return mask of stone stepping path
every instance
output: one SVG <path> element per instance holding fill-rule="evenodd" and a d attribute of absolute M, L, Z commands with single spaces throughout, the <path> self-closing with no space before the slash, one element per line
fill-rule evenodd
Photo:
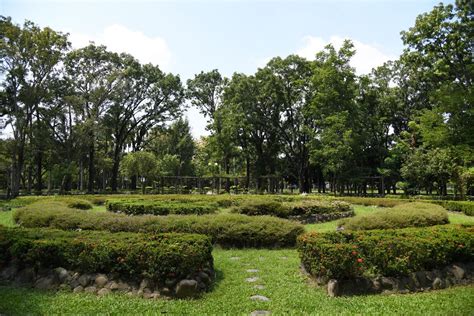
<path fill-rule="evenodd" d="M 244 279 L 246 280 L 246 282 L 252 283 L 258 281 L 259 279 L 259 277 L 252 277 Z"/>
<path fill-rule="evenodd" d="M 240 260 L 240 257 L 230 257 L 230 260 Z"/>
<path fill-rule="evenodd" d="M 250 297 L 251 300 L 260 301 L 270 301 L 270 299 L 269 298 L 262 295 L 254 295 Z"/>
<path fill-rule="evenodd" d="M 250 315 L 253 316 L 266 315 L 270 315 L 271 313 L 270 311 L 262 310 L 257 310 L 253 311 Z"/>
<path fill-rule="evenodd" d="M 265 286 L 263 285 L 255 285 L 254 288 L 260 290 L 266 289 L 265 288 Z"/>
<path fill-rule="evenodd" d="M 251 273 L 257 273 L 260 271 L 257 269 L 247 269 L 246 272 Z"/>

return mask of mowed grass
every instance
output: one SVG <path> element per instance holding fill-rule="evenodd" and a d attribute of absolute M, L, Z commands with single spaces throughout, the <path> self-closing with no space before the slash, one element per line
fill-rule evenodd
<path fill-rule="evenodd" d="M 5 211 L 0 210 L 0 225 L 2 225 L 8 227 L 12 227 L 16 226 L 16 225 L 13 220 L 12 214 L 13 210 Z"/>
<path fill-rule="evenodd" d="M 157 314 L 184 315 L 247 315 L 256 310 L 269 310 L 273 315 L 294 314 L 408 314 L 412 315 L 451 314 L 468 315 L 474 313 L 474 286 L 457 287 L 444 290 L 416 294 L 394 295 L 380 295 L 334 298 L 327 297 L 325 290 L 310 283 L 300 271 L 297 251 L 292 249 L 280 250 L 229 250 L 215 249 L 213 254 L 218 275 L 217 282 L 213 290 L 197 300 L 149 300 L 128 297 L 119 293 L 100 298 L 93 295 L 64 292 L 50 292 L 4 286 L 0 288 L 0 312 L 8 315 L 31 314 L 92 314 L 103 313 L 120 315 Z M 256 294 L 268 297 L 270 302 L 261 302 L 250 300 L 251 296 Z M 255 277 L 260 278 L 255 282 L 246 282 L 246 278 Z M 256 289 L 254 285 L 263 285 L 265 289 Z M 258 269 L 258 272 L 247 272 L 248 269 Z"/>

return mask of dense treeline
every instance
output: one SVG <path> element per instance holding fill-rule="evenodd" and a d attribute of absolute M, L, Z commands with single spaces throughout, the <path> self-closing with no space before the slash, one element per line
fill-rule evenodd
<path fill-rule="evenodd" d="M 5 18 L 0 21 L 1 47 L 1 113 L 5 129 L 0 146 L 1 186 L 16 196 L 21 190 L 38 192 L 60 188 L 60 192 L 134 189 L 138 183 L 149 184 L 158 176 L 222 175 L 246 177 L 245 186 L 254 181 L 260 189 L 265 176 L 284 177 L 287 183 L 297 185 L 300 192 L 324 191 L 328 185 L 332 191 L 365 193 L 367 181 L 383 177 L 386 190 L 395 192 L 397 186 L 409 194 L 424 192 L 446 195 L 450 183 L 457 195 L 473 194 L 474 170 L 474 112 L 472 43 L 474 9 L 467 1 L 457 1 L 455 5 L 438 5 L 430 12 L 419 16 L 412 28 L 400 34 L 406 48 L 398 60 L 389 62 L 365 75 L 357 75 L 349 63 L 356 50 L 348 40 L 338 50 L 329 45 L 310 61 L 295 55 L 274 58 L 252 75 L 237 73 L 226 79 L 216 70 L 198 74 L 184 85 L 179 76 L 162 72 L 158 66 L 141 63 L 129 55 L 110 52 L 105 47 L 92 44 L 80 49 L 71 49 L 67 35 L 26 21 L 22 27 Z M 186 106 L 196 106 L 207 119 L 209 135 L 196 141 L 191 137 L 189 123 L 181 117 Z M 228 180 L 224 188 L 229 190 L 231 184 Z"/>

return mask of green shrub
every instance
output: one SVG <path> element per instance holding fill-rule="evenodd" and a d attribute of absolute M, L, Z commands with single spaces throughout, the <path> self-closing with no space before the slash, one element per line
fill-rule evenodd
<path fill-rule="evenodd" d="M 198 202 L 162 201 L 142 200 L 118 200 L 114 201 L 108 200 L 106 203 L 107 210 L 113 212 L 119 212 L 131 215 L 141 215 L 145 214 L 160 215 L 177 214 L 181 215 L 198 214 L 198 215 L 215 213 L 218 208 L 217 204 L 214 203 Z"/>
<path fill-rule="evenodd" d="M 67 206 L 71 208 L 85 210 L 92 209 L 93 207 L 92 203 L 86 200 L 76 199 L 67 199 L 66 202 Z"/>
<path fill-rule="evenodd" d="M 347 202 L 351 204 L 357 204 L 367 206 L 389 207 L 393 207 L 397 205 L 403 204 L 409 202 L 409 200 L 398 199 L 388 198 L 377 198 L 357 197 L 337 197 L 337 199 L 343 201 Z"/>
<path fill-rule="evenodd" d="M 415 202 L 411 203 L 401 204 L 392 208 L 377 210 L 371 213 L 366 214 L 340 220 L 337 225 L 345 227 L 343 229 L 354 230 L 388 229 L 391 228 L 420 227 L 437 225 L 449 223 L 447 211 L 440 206 L 429 203 L 424 203 Z"/>
<path fill-rule="evenodd" d="M 333 213 L 348 212 L 353 211 L 352 207 L 349 203 L 341 201 L 310 200 L 304 200 L 299 202 L 287 203 L 285 205 L 290 216 L 299 215 L 324 214 Z"/>
<path fill-rule="evenodd" d="M 448 210 L 450 211 L 457 212 L 461 212 L 469 216 L 474 216 L 474 202 L 470 201 L 433 201 L 431 202 L 442 206 Z"/>
<path fill-rule="evenodd" d="M 352 278 L 360 276 L 401 276 L 418 271 L 439 268 L 455 262 L 472 262 L 474 258 L 474 226 L 467 227 L 451 225 L 423 228 L 413 228 L 385 230 L 339 232 L 320 234 L 315 232 L 304 234 L 298 238 L 298 250 L 303 265 L 308 273 L 315 277 L 343 279 Z"/>
<path fill-rule="evenodd" d="M 258 200 L 252 199 L 240 204 L 240 205 L 233 207 L 232 212 L 242 214 L 253 216 L 269 215 L 284 218 L 288 218 L 291 216 L 297 216 L 301 215 L 306 216 L 314 214 L 323 214 L 344 212 L 348 212 L 353 210 L 350 204 L 346 202 L 337 201 L 313 200 L 308 199 L 306 200 L 288 200 L 284 203 L 275 200 L 265 199 Z"/>
<path fill-rule="evenodd" d="M 121 277 L 134 278 L 146 277 L 162 283 L 168 277 L 181 279 L 202 269 L 212 267 L 212 246 L 208 237 L 194 234 L 157 234 L 121 233 L 111 234 L 107 232 L 68 232 L 59 230 L 7 228 L 0 227 L 0 265 L 12 259 L 17 260 L 21 265 L 40 267 L 61 267 L 87 273 L 118 273 Z"/>
<path fill-rule="evenodd" d="M 171 232 L 204 234 L 212 238 L 212 242 L 227 247 L 291 247 L 295 245 L 297 236 L 305 231 L 303 226 L 295 222 L 267 216 L 253 217 L 237 214 L 201 215 L 180 215 L 158 216 L 149 215 L 137 216 L 128 216 L 124 214 L 102 213 L 87 211 L 81 212 L 68 208 L 59 202 L 51 203 L 38 202 L 29 206 L 16 210 L 13 215 L 15 221 L 24 227 L 46 227 L 67 230 L 106 230 L 112 232 L 142 232 L 165 233 Z"/>

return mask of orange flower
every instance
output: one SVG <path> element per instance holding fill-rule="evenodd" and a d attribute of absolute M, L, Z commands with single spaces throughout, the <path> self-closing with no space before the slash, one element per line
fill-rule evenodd
<path fill-rule="evenodd" d="M 356 251 L 352 251 L 352 255 L 356 255 L 358 253 Z"/>
<path fill-rule="evenodd" d="M 358 258 L 357 261 L 358 263 L 362 263 L 363 261 L 363 259 L 362 258 Z"/>

